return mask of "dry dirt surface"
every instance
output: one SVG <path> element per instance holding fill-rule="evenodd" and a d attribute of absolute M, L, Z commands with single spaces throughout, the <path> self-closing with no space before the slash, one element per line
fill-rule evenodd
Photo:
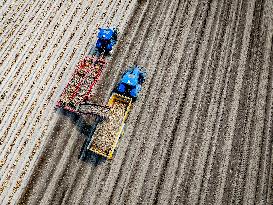
<path fill-rule="evenodd" d="M 183 0 L 155 0 L 129 1 L 123 0 L 79 2 L 39 0 L 27 3 L 23 1 L 1 1 L 0 6 L 0 39 L 1 91 L 0 130 L 1 134 L 0 149 L 1 162 L 0 177 L 0 204 L 14 203 L 27 204 L 208 204 L 273 204 L 272 168 L 273 106 L 273 17 L 272 0 Z M 104 73 L 93 93 L 93 100 L 100 103 L 106 103 L 114 84 L 129 64 L 138 64 L 147 68 L 148 77 L 144 87 L 127 121 L 124 137 L 120 141 L 118 148 L 113 160 L 109 161 L 98 158 L 83 161 L 78 159 L 83 145 L 92 132 L 94 121 L 59 110 L 54 112 L 53 107 L 80 57 L 87 53 L 95 39 L 97 26 L 118 26 L 120 31 L 119 41 Z"/>
<path fill-rule="evenodd" d="M 65 123 L 65 120 L 60 122 L 60 114 L 54 111 L 54 106 L 68 81 L 77 63 L 89 50 L 95 42 L 98 28 L 102 26 L 114 26 L 123 31 L 131 13 L 137 4 L 135 0 L 104 1 L 100 0 L 89 1 L 43 0 L 26 1 L 4 0 L 0 2 L 0 110 L 0 204 L 16 203 L 26 185 L 36 163 L 40 156 L 47 139 L 57 129 L 64 130 L 68 128 L 73 130 L 73 124 Z M 66 134 L 58 134 L 58 138 L 67 139 Z"/>

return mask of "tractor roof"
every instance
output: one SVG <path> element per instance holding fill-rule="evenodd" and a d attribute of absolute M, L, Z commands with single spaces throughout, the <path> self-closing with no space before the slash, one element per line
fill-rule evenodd
<path fill-rule="evenodd" d="M 109 40 L 113 37 L 114 33 L 114 30 L 109 28 L 99 28 L 98 38 L 103 39 Z"/>

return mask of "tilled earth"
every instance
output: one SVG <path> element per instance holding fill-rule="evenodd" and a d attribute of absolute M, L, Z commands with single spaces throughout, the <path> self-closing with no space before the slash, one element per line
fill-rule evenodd
<path fill-rule="evenodd" d="M 59 1 L 53 2 L 38 1 L 33 4 L 33 12 L 39 6 L 46 11 L 45 15 L 52 15 L 56 22 L 42 27 L 50 35 L 50 29 L 57 28 L 49 43 L 42 45 L 45 39 L 37 40 L 36 51 L 25 55 L 23 51 L 28 32 L 12 32 L 13 26 L 9 22 L 24 15 L 30 19 L 35 14 L 15 12 L 16 8 L 21 11 L 27 8 L 32 3 L 14 4 L 9 11 L 10 2 L 1 3 L 3 16 L 1 35 L 1 81 L 1 139 L 1 176 L 0 187 L 2 204 L 19 202 L 21 204 L 245 204 L 273 204 L 272 163 L 273 61 L 273 19 L 272 0 L 236 0 L 232 1 L 220 0 L 178 0 L 106 1 L 97 1 L 78 3 L 69 2 L 58 8 Z M 97 26 L 111 25 L 120 27 L 120 38 L 106 69 L 93 92 L 93 101 L 101 104 L 106 103 L 112 89 L 127 65 L 136 64 L 147 67 L 148 77 L 127 121 L 124 136 L 121 140 L 113 160 L 109 161 L 100 159 L 87 161 L 78 160 L 84 141 L 89 137 L 94 121 L 60 110 L 54 112 L 53 107 L 80 57 L 87 53 L 94 39 Z M 27 161 L 33 151 L 31 147 L 38 148 L 31 162 Z M 31 23 L 26 29 L 35 31 L 39 28 L 33 21 L 34 28 Z M 53 79 L 48 86 L 46 79 L 50 74 Z M 52 59 L 45 60 L 53 48 Z M 11 53 L 23 46 L 18 55 Z M 24 27 L 23 21 L 14 21 L 20 26 Z M 29 86 L 33 82 L 33 91 L 28 92 Z M 41 117 L 37 119 L 33 116 L 41 112 Z M 27 165 L 26 174 L 19 178 Z M 62 24 L 57 15 L 64 16 Z M 58 53 L 63 51 L 63 54 L 58 61 Z M 14 39 L 4 42 L 10 35 Z M 46 132 L 38 131 L 46 126 Z M 29 70 L 30 76 L 23 80 Z M 11 43 L 18 38 L 20 43 Z M 21 153 L 21 147 L 27 150 Z M 61 30 L 67 28 L 63 35 Z M 34 43 L 36 38 L 30 36 Z M 36 53 L 45 49 L 42 54 Z M 32 59 L 35 66 L 31 67 Z"/>

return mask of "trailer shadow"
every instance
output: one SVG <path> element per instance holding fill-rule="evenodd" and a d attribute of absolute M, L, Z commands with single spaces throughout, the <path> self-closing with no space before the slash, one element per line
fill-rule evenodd
<path fill-rule="evenodd" d="M 106 158 L 98 155 L 88 150 L 88 146 L 90 143 L 92 139 L 92 137 L 94 133 L 96 128 L 96 122 L 97 124 L 96 120 L 94 123 L 85 125 L 84 127 L 86 136 L 84 143 L 82 147 L 79 155 L 78 158 L 83 161 L 87 163 L 90 163 L 96 166 L 101 164 L 106 161 Z"/>
<path fill-rule="evenodd" d="M 97 123 L 98 123 L 96 118 L 89 120 L 88 121 L 80 115 L 64 109 L 62 108 L 58 108 L 57 111 L 60 114 L 69 118 L 74 125 L 76 125 L 81 137 L 84 137 L 84 142 L 82 147 L 78 156 L 78 160 L 79 159 L 87 163 L 91 164 L 95 166 L 99 165 L 106 161 L 106 158 L 98 155 L 88 150 L 88 146 L 92 139 L 92 137 L 95 131 Z"/>

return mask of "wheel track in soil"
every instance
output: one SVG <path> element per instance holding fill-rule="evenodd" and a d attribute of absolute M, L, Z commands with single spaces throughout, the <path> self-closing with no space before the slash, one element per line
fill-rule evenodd
<path fill-rule="evenodd" d="M 109 5 L 107 15 L 101 14 L 102 18 L 100 22 L 110 25 L 115 23 L 125 29 L 110 61 L 97 86 L 93 91 L 94 96 L 100 96 L 95 101 L 105 104 L 112 88 L 123 70 L 130 64 L 137 63 L 147 67 L 149 75 L 141 94 L 128 120 L 125 136 L 121 141 L 114 159 L 98 165 L 77 160 L 80 150 L 87 135 L 88 126 L 77 116 L 64 112 L 52 113 L 51 108 L 62 90 L 54 88 L 54 81 L 45 85 L 54 90 L 45 92 L 48 103 L 36 112 L 44 110 L 50 111 L 49 116 L 30 115 L 39 122 L 28 121 L 28 126 L 24 131 L 31 136 L 45 133 L 45 148 L 37 156 L 37 165 L 33 172 L 27 187 L 19 203 L 68 204 L 142 204 L 208 204 L 230 203 L 243 204 L 272 204 L 272 68 L 272 55 L 273 15 L 270 9 L 270 0 L 253 0 L 246 2 L 239 0 L 233 2 L 223 1 L 197 1 L 197 0 L 162 2 L 147 0 L 132 3 L 130 20 L 123 20 L 127 10 L 122 11 L 123 17 L 114 13 L 127 7 L 120 1 L 114 1 Z M 61 79 L 69 76 L 79 56 L 91 46 L 85 41 L 81 45 L 86 47 L 75 55 L 75 50 L 69 49 L 62 56 L 72 55 L 66 65 L 65 58 L 55 65 L 69 68 L 69 71 L 62 70 L 58 72 L 58 85 L 64 86 L 67 81 Z M 33 130 L 36 125 L 48 127 L 41 132 Z M 4 202 L 17 201 L 11 197 L 6 197 Z M 41 99 L 32 98 L 32 102 L 42 103 Z M 22 166 L 17 166 L 17 171 L 28 164 L 25 160 Z M 27 145 L 31 149 L 35 147 L 34 142 Z M 23 152 L 22 156 L 28 156 L 30 152 Z M 8 190 L 13 191 L 14 181 Z M 35 142 L 43 139 L 35 136 Z M 22 114 L 28 118 L 26 109 Z M 9 64 L 12 73 L 14 64 Z M 31 168 L 36 160 L 32 160 Z M 15 47 L 5 47 L 11 50 Z M 21 40 L 27 35 L 26 31 Z M 23 54 L 20 61 L 25 59 Z M 41 92 L 37 90 L 36 95 Z"/>
<path fill-rule="evenodd" d="M 195 93 L 197 89 L 197 81 L 200 77 L 199 77 L 202 70 L 199 69 L 199 68 L 194 71 L 195 69 L 194 65 L 192 61 L 195 61 L 195 57 L 191 54 L 188 56 L 181 57 L 183 58 L 190 59 L 185 62 L 178 65 L 183 69 L 181 73 L 182 73 L 182 78 L 180 81 L 181 75 L 180 77 L 179 73 L 175 79 L 175 82 L 182 82 L 184 83 L 180 85 L 182 86 L 176 86 L 182 88 L 180 92 L 183 98 L 182 99 L 182 103 L 179 107 L 183 106 L 179 110 L 183 108 L 188 109 L 188 112 L 186 109 L 184 118 L 187 118 L 187 115 L 189 115 L 191 111 L 191 104 L 193 104 L 193 108 L 194 107 L 194 103 L 190 103 L 186 104 L 187 100 L 191 101 L 194 100 L 193 96 L 187 96 L 187 92 L 191 93 Z M 196 21 L 199 18 L 200 23 L 194 23 L 192 24 L 197 26 L 192 28 L 194 29 L 192 30 L 199 30 L 206 25 L 202 16 L 203 15 L 207 13 L 206 11 L 209 5 L 205 5 L 200 4 L 196 5 L 199 9 L 193 10 L 194 14 L 195 13 L 194 17 Z M 191 45 L 190 41 L 191 42 L 196 42 L 200 41 L 198 35 L 194 35 L 194 33 L 196 33 L 200 35 L 199 32 L 193 31 L 191 32 L 193 33 L 188 33 L 186 34 L 190 36 L 193 37 L 189 39 L 184 46 L 185 47 L 184 49 L 188 47 L 189 48 L 193 50 L 194 52 L 198 53 L 199 48 L 195 45 Z M 177 95 L 179 96 L 173 96 L 174 98 L 178 98 L 181 96 Z M 192 119 L 190 118 L 188 123 L 191 123 Z M 180 134 L 181 138 L 185 135 L 184 134 Z M 194 116 L 194 113 L 191 113 L 191 116 Z M 181 168 L 180 171 L 183 171 L 183 168 Z M 200 18 L 197 16 L 201 14 Z M 183 76 L 187 76 L 184 79 L 183 78 Z M 184 141 L 182 138 L 181 142 L 183 142 Z M 188 133 L 189 131 L 184 130 Z M 184 143 L 182 146 L 185 147 Z M 187 157 L 186 153 L 184 156 Z M 157 201 L 157 196 L 155 198 Z M 201 77 L 201 82 L 202 82 L 202 78 Z M 184 125 L 187 127 L 187 124 Z M 194 126 L 193 124 L 193 128 L 194 130 Z M 176 93 L 178 93 L 177 90 Z M 204 10 L 203 12 L 201 11 Z M 187 138 L 185 141 L 186 142 Z M 182 157 L 181 160 L 183 159 Z"/>

